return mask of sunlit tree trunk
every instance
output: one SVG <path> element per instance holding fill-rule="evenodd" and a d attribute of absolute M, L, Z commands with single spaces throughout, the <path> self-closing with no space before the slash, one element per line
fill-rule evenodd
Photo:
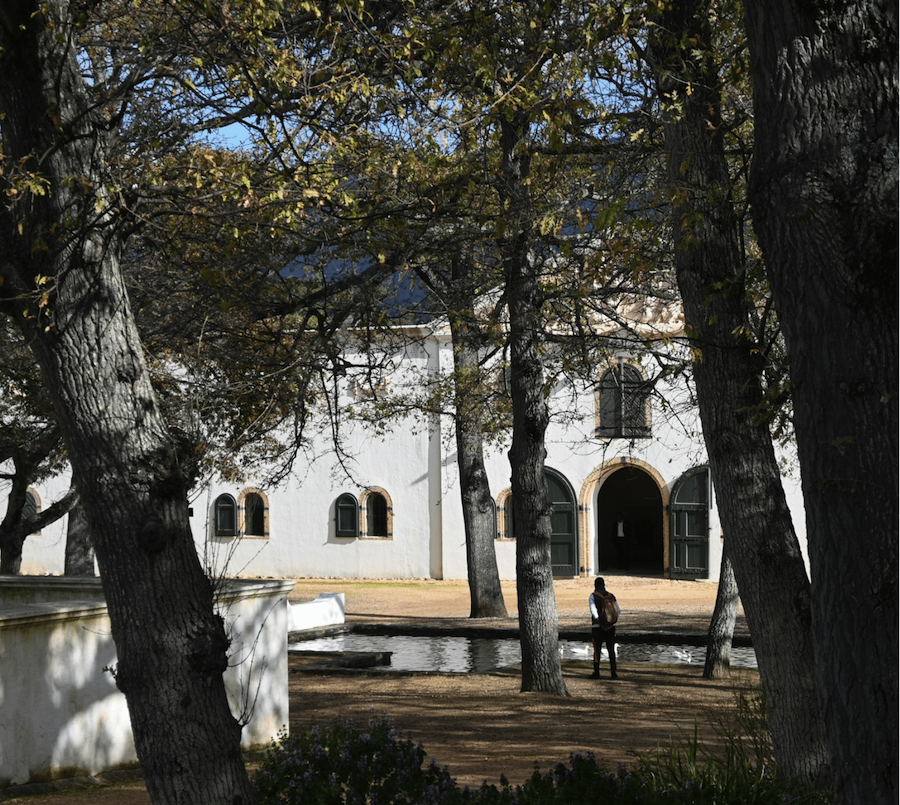
<path fill-rule="evenodd" d="M 898 441 L 898 91 L 898 26 L 896 2 L 865 0 L 841 3 L 746 0 L 747 26 L 753 70 L 755 138 L 751 193 L 752 211 L 788 347 L 795 423 L 804 496 L 811 567 L 817 674 L 824 707 L 838 804 L 878 805 L 898 802 Z"/>
<path fill-rule="evenodd" d="M 513 428 L 512 443 L 509 453 L 516 539 L 516 561 L 520 635 L 522 650 L 522 690 L 568 695 L 558 650 L 558 618 L 551 564 L 551 506 L 545 478 L 545 435 L 549 420 L 541 349 L 543 342 L 541 291 L 537 274 L 527 250 L 529 155 L 522 138 L 525 123 L 515 114 L 501 124 L 502 187 L 510 212 L 502 256 L 505 272 L 510 325 L 509 343 Z"/>
<path fill-rule="evenodd" d="M 459 317 L 451 313 L 451 333 L 456 381 L 455 429 L 463 514 L 466 537 L 467 570 L 470 595 L 470 618 L 507 617 L 496 559 L 495 542 L 496 535 L 494 506 L 483 456 L 483 417 L 481 411 L 483 396 L 478 388 L 470 388 L 467 381 L 474 380 L 477 387 L 480 375 L 477 344 Z"/>
<path fill-rule="evenodd" d="M 730 663 L 734 629 L 740 600 L 732 562 L 730 556 L 729 540 L 726 540 L 723 546 L 716 600 L 708 632 L 705 666 L 703 674 L 704 678 L 716 679 L 730 676 Z"/>

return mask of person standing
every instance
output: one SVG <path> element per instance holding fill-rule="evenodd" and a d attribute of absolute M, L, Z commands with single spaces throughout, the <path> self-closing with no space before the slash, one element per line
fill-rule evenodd
<path fill-rule="evenodd" d="M 615 637 L 616 633 L 616 624 L 621 613 L 621 609 L 615 596 L 606 590 L 605 581 L 602 577 L 596 577 L 595 582 L 595 588 L 589 599 L 589 607 L 591 615 L 592 627 L 591 631 L 594 654 L 592 678 L 600 678 L 599 665 L 602 646 L 606 646 L 608 654 L 611 672 L 611 678 L 618 679 Z"/>
<path fill-rule="evenodd" d="M 623 570 L 629 570 L 629 547 L 628 543 L 630 535 L 629 530 L 629 525 L 624 519 L 624 513 L 620 511 L 617 516 L 615 527 L 614 541 L 618 562 L 618 567 Z"/>

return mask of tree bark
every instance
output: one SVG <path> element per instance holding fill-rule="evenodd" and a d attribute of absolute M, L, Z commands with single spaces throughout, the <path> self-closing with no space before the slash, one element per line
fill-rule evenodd
<path fill-rule="evenodd" d="M 839 3 L 750 0 L 745 3 L 754 82 L 755 147 L 751 186 L 752 210 L 788 347 L 811 567 L 816 661 L 834 773 L 836 803 L 896 803 L 898 799 L 898 564 L 898 333 L 897 268 L 898 264 L 897 103 L 898 39 L 896 3 L 866 1 Z"/>
<path fill-rule="evenodd" d="M 501 123 L 501 190 L 510 213 L 502 249 L 509 311 L 509 336 L 513 434 L 509 453 L 516 539 L 516 565 L 520 636 L 522 652 L 522 690 L 568 695 L 559 654 L 558 618 L 551 564 L 551 508 L 545 474 L 545 435 L 549 420 L 541 355 L 542 337 L 541 294 L 537 272 L 532 265 L 527 249 L 529 156 L 523 141 L 524 122 L 514 113 Z"/>
<path fill-rule="evenodd" d="M 481 399 L 473 389 L 471 394 L 466 382 L 471 378 L 479 376 L 478 349 L 466 327 L 455 314 L 451 313 L 450 322 L 456 380 L 455 431 L 464 523 L 466 538 L 467 570 L 470 595 L 470 618 L 508 617 L 497 566 L 495 546 L 495 512 L 483 455 L 483 417 L 481 413 Z"/>
<path fill-rule="evenodd" d="M 122 243 L 105 189 L 106 138 L 111 130 L 90 105 L 76 58 L 71 11 L 63 0 L 37 3 L 24 0 L 0 10 L 0 106 L 5 167 L 14 164 L 43 184 L 43 192 L 23 192 L 0 212 L 0 263 L 7 308 L 24 334 L 42 370 L 65 439 L 95 547 L 118 656 L 115 681 L 127 698 L 137 752 L 151 799 L 156 803 L 251 803 L 254 797 L 240 750 L 241 727 L 229 710 L 222 675 L 227 663 L 228 642 L 221 619 L 213 613 L 212 586 L 200 567 L 190 528 L 186 495 L 192 474 L 166 428 L 150 383 L 119 265 Z M 43 285 L 47 277 L 49 294 L 44 300 L 32 292 Z"/>
<path fill-rule="evenodd" d="M 69 513 L 65 554 L 64 575 L 69 576 L 94 576 L 95 570 L 95 559 L 88 526 L 82 506 L 75 506 Z"/>
<path fill-rule="evenodd" d="M 739 603 L 739 595 L 732 562 L 730 556 L 730 544 L 726 539 L 723 549 L 716 600 L 708 632 L 706 656 L 703 678 L 718 679 L 730 676 L 730 664 L 733 635 Z"/>
<path fill-rule="evenodd" d="M 722 136 L 721 93 L 706 2 L 670 4 L 662 10 L 652 45 L 661 99 L 667 106 L 664 129 L 668 184 L 672 195 L 676 272 L 691 343 L 698 357 L 693 362 L 694 379 L 718 505 L 757 656 L 779 770 L 788 777 L 816 786 L 827 778 L 827 752 L 814 675 L 809 582 L 782 486 L 771 435 L 759 415 L 763 400 L 759 377 L 761 368 L 752 343 L 743 333 L 749 319 L 737 222 L 730 194 L 731 184 Z"/>

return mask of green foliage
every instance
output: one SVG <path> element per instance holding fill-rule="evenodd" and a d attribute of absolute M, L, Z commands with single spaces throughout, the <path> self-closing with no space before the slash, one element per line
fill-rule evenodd
<path fill-rule="evenodd" d="M 703 747 L 699 742 L 697 730 L 679 744 L 658 747 L 655 753 L 639 756 L 636 774 L 652 797 L 641 802 L 691 802 L 718 805 L 738 804 L 745 805 L 827 805 L 832 799 L 826 792 L 807 792 L 778 777 L 765 705 L 761 693 L 749 698 L 742 693 L 738 695 L 735 713 L 730 723 L 719 723 L 716 728 L 720 741 L 714 749 Z"/>
<path fill-rule="evenodd" d="M 391 722 L 384 717 L 372 717 L 364 729 L 356 728 L 352 721 L 337 719 L 325 727 L 316 725 L 310 732 L 297 736 L 282 736 L 279 742 L 272 745 L 254 778 L 260 805 L 322 805 L 360 803 L 450 803 L 459 801 L 459 793 L 449 773 L 433 764 L 422 767 L 426 754 L 422 746 L 399 738 Z"/>
<path fill-rule="evenodd" d="M 740 694 L 733 721 L 716 726 L 721 739 L 716 752 L 701 746 L 697 733 L 681 742 L 659 747 L 654 753 L 639 757 L 635 769 L 621 764 L 614 773 L 602 768 L 591 753 L 573 753 L 569 765 L 560 763 L 547 772 L 536 771 L 523 785 L 511 786 L 504 776 L 499 787 L 485 784 L 476 789 L 458 788 L 448 771 L 433 764 L 423 767 L 424 747 L 399 738 L 389 718 L 373 717 L 364 729 L 356 728 L 351 720 L 337 719 L 326 727 L 315 726 L 309 733 L 283 738 L 271 747 L 254 780 L 261 805 L 399 803 L 430 805 L 631 805 L 830 805 L 831 796 L 823 792 L 803 792 L 780 779 L 776 772 L 762 696 L 748 698 Z"/>

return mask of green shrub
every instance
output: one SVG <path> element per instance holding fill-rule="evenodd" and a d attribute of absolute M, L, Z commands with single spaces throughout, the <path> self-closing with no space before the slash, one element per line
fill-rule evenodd
<path fill-rule="evenodd" d="M 741 696 L 732 722 L 716 726 L 720 736 L 716 752 L 701 747 L 696 726 L 693 735 L 638 757 L 633 770 L 621 764 L 615 773 L 602 769 L 592 754 L 572 754 L 569 765 L 560 763 L 545 773 L 536 768 L 530 779 L 515 788 L 502 776 L 500 787 L 485 784 L 476 789 L 458 788 L 449 772 L 433 763 L 423 766 L 426 755 L 423 745 L 399 738 L 390 719 L 374 717 L 360 730 L 349 720 L 338 720 L 298 736 L 284 736 L 272 745 L 254 778 L 261 805 L 512 805 L 754 805 L 829 805 L 828 794 L 801 792 L 782 782 L 776 772 L 762 696 L 749 699 Z"/>
<path fill-rule="evenodd" d="M 647 802 L 688 802 L 712 805 L 825 805 L 832 799 L 827 792 L 807 792 L 781 779 L 777 773 L 764 699 L 760 693 L 749 698 L 740 693 L 732 721 L 715 724 L 719 739 L 715 752 L 700 746 L 696 725 L 693 736 L 657 749 L 655 753 L 638 756 L 638 765 L 635 774 L 640 777 L 647 792 L 660 797 Z M 683 792 L 687 798 L 679 798 Z"/>
<path fill-rule="evenodd" d="M 310 732 L 294 736 L 281 735 L 269 748 L 254 778 L 260 805 L 410 805 L 414 803 L 456 803 L 461 795 L 448 771 L 433 764 L 422 767 L 426 754 L 422 745 L 398 737 L 391 721 L 385 718 L 372 717 L 364 730 L 356 728 L 351 720 L 336 720 L 324 727 L 314 726 Z"/>

